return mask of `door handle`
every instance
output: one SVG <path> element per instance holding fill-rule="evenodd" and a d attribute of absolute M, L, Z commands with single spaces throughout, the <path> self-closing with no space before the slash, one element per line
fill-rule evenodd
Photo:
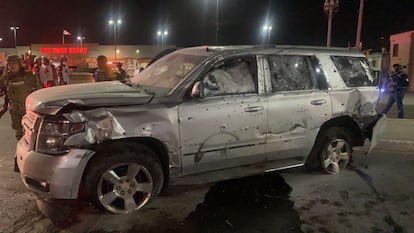
<path fill-rule="evenodd" d="M 317 100 L 311 101 L 311 104 L 314 105 L 321 105 L 326 103 L 328 101 L 321 99 L 323 100 Z"/>
<path fill-rule="evenodd" d="M 243 110 L 246 112 L 256 112 L 264 110 L 264 107 L 262 106 L 255 106 L 251 107 L 248 107 Z"/>

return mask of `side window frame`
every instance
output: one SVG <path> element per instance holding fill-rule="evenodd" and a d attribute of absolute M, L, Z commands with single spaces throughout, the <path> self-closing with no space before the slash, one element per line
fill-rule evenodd
<path fill-rule="evenodd" d="M 330 58 L 335 68 L 338 72 L 345 85 L 350 88 L 354 87 L 369 86 L 376 86 L 375 81 L 371 73 L 372 71 L 369 66 L 369 63 L 367 59 L 363 57 L 347 56 L 335 56 L 331 55 Z M 353 73 L 357 73 L 349 69 L 349 67 L 344 67 L 339 66 L 341 65 L 340 59 L 347 59 L 346 61 L 353 66 L 355 62 L 359 62 L 360 67 L 355 67 L 361 70 L 357 71 L 361 74 L 352 76 L 347 74 Z"/>
<path fill-rule="evenodd" d="M 203 80 L 207 74 L 214 72 L 212 71 L 217 70 L 223 67 L 225 67 L 228 62 L 233 61 L 237 59 L 241 59 L 246 60 L 250 62 L 249 71 L 252 76 L 255 91 L 254 92 L 232 93 L 223 93 L 225 94 L 207 96 L 199 97 L 199 99 L 207 99 L 219 97 L 225 97 L 243 95 L 258 95 L 260 91 L 259 90 L 259 74 L 258 59 L 256 55 L 241 55 L 239 56 L 234 56 L 220 60 L 210 67 L 201 73 L 193 85 L 193 87 L 196 82 L 202 82 L 202 78 Z M 189 94 L 191 93 L 191 89 L 190 87 Z"/>
<path fill-rule="evenodd" d="M 324 72 L 316 56 L 312 55 L 290 54 L 289 55 L 283 54 L 272 54 L 266 56 L 267 66 L 268 80 L 269 78 L 268 85 L 270 85 L 267 92 L 272 93 L 297 92 L 307 92 L 317 90 L 328 90 L 328 83 Z M 307 79 L 310 83 L 310 88 L 303 89 L 281 90 L 275 90 L 273 84 L 274 86 L 274 75 L 272 70 L 273 68 L 273 62 L 271 58 L 276 57 L 301 57 L 305 63 L 305 67 L 308 71 Z M 291 79 L 286 79 L 283 81 L 291 81 Z M 291 84 L 285 85 L 290 86 Z"/>

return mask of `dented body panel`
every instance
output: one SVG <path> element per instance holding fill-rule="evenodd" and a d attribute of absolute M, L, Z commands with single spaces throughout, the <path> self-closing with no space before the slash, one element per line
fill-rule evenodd
<path fill-rule="evenodd" d="M 26 133 L 17 146 L 17 157 L 22 179 L 26 181 L 27 177 L 50 184 L 50 189 L 45 191 L 25 182 L 30 189 L 43 196 L 50 198 L 76 198 L 87 164 L 96 154 L 97 148 L 102 148 L 111 143 L 121 143 L 126 140 L 144 144 L 147 139 L 155 140 L 166 153 L 165 157 L 160 155 L 159 160 L 166 165 L 164 173 L 172 183 L 189 176 L 213 176 L 220 173 L 216 180 L 243 176 L 243 172 L 233 173 L 224 171 L 246 167 L 245 174 L 260 171 L 279 169 L 304 165 L 321 130 L 330 125 L 335 125 L 336 119 L 341 119 L 341 124 L 357 125 L 353 133 L 359 137 L 355 142 L 376 136 L 381 133 L 381 127 L 373 133 L 372 129 L 379 118 L 375 110 L 378 93 L 377 87 L 371 85 L 372 77 L 362 55 L 353 51 L 287 47 L 262 48 L 246 47 L 190 48 L 175 52 L 156 62 L 150 68 L 159 66 L 152 75 L 162 75 L 170 71 L 175 84 L 161 83 L 150 91 L 117 82 L 105 82 L 64 86 L 36 92 L 29 96 L 26 102 L 28 114 L 23 123 Z M 64 171 L 55 168 L 57 162 L 46 164 L 48 170 L 61 173 L 44 173 L 39 170 L 39 161 L 46 161 L 50 156 L 61 165 L 72 158 L 76 151 L 82 165 L 72 164 L 71 169 Z M 200 56 L 197 64 L 190 64 L 186 59 L 178 69 L 164 60 L 181 56 Z M 66 182 L 72 187 L 61 190 L 53 179 L 63 175 L 71 178 Z M 51 144 L 49 137 L 63 143 L 52 156 L 45 152 Z M 364 82 L 361 87 L 354 77 L 342 78 L 345 73 L 363 75 Z M 68 128 L 54 126 L 56 122 L 68 124 Z M 62 129 L 69 131 L 61 134 L 54 132 Z M 307 74 L 310 78 L 308 83 L 303 82 Z M 351 122 L 343 123 L 344 119 Z M 228 78 L 226 82 L 220 81 Z"/>

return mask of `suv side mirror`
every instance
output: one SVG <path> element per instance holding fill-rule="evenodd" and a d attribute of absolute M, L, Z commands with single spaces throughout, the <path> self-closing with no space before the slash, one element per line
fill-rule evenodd
<path fill-rule="evenodd" d="M 200 98 L 202 97 L 202 93 L 203 85 L 201 81 L 197 81 L 193 86 L 191 92 L 191 97 L 194 98 Z"/>

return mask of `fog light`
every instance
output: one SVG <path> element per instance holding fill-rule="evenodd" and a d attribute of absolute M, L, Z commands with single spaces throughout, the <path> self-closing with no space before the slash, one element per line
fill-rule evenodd
<path fill-rule="evenodd" d="M 48 188 L 48 183 L 46 182 L 40 182 L 40 184 L 46 191 L 47 186 Z"/>
<path fill-rule="evenodd" d="M 25 177 L 25 180 L 26 182 L 30 187 L 39 191 L 48 193 L 50 190 L 50 184 L 46 181 L 39 181 L 35 179 L 33 179 L 29 177 Z"/>

